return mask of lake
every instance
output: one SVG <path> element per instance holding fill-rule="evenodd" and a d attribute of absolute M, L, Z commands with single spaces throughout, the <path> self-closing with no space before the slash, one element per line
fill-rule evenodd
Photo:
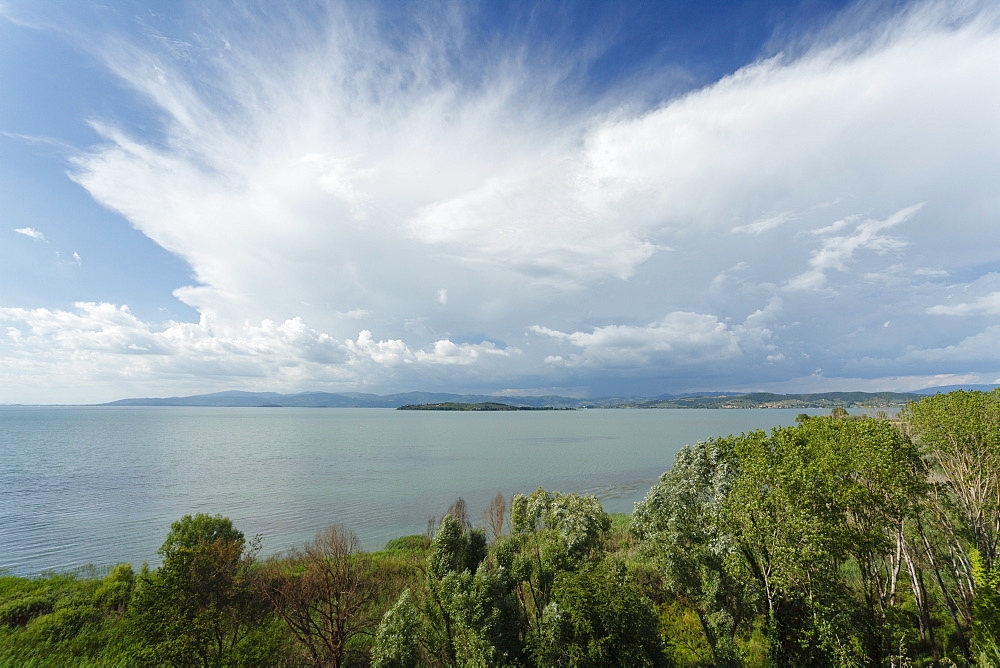
<path fill-rule="evenodd" d="M 538 488 L 598 495 L 608 512 L 629 512 L 672 462 L 680 447 L 709 437 L 792 424 L 801 410 L 600 410 L 501 412 L 442 412 L 378 409 L 123 407 L 0 407 L 0 568 L 21 576 L 122 562 L 153 563 L 171 523 L 189 512 L 227 515 L 248 538 L 261 533 L 265 555 L 304 544 L 323 528 L 338 522 L 355 531 L 365 549 L 380 549 L 388 539 L 426 531 L 428 516 L 441 516 L 455 499 L 463 496 L 475 521 L 496 494 L 526 493 Z"/>

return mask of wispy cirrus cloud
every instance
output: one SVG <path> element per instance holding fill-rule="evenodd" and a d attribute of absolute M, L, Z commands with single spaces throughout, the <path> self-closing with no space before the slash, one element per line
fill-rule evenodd
<path fill-rule="evenodd" d="M 11 231 L 29 237 L 37 241 L 46 242 L 47 240 L 42 232 L 32 227 L 24 227 L 20 228 L 15 228 Z"/>
<path fill-rule="evenodd" d="M 859 251 L 867 251 L 880 254 L 901 250 L 907 242 L 881 233 L 886 230 L 909 220 L 925 205 L 921 203 L 903 209 L 883 220 L 866 219 L 860 222 L 849 219 L 842 219 L 814 233 L 823 236 L 821 248 L 813 252 L 809 261 L 810 269 L 794 277 L 787 282 L 785 288 L 792 290 L 823 289 L 827 284 L 828 272 L 832 270 L 845 271 L 848 265 Z M 845 228 L 851 228 L 848 234 L 834 235 L 832 234 Z"/>

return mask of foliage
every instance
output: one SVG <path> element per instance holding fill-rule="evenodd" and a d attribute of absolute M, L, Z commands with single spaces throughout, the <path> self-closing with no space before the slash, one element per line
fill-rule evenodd
<path fill-rule="evenodd" d="M 532 657 L 538 666 L 665 666 L 666 660 L 658 635 L 658 620 L 652 605 L 629 579 L 622 564 L 609 560 L 587 565 L 576 571 L 561 572 L 556 579 L 551 602 L 545 608 L 539 632 L 532 640 Z"/>
<path fill-rule="evenodd" d="M 64 607 L 39 617 L 31 622 L 29 629 L 33 635 L 47 642 L 58 642 L 68 640 L 78 635 L 87 625 L 99 623 L 100 619 L 100 613 L 96 608 L 90 605 L 79 605 L 70 607 Z"/>
<path fill-rule="evenodd" d="M 923 507 L 924 516 L 914 529 L 914 541 L 919 558 L 918 568 L 928 574 L 950 619 L 957 643 L 964 658 L 970 661 L 972 654 L 968 635 L 974 623 L 974 602 L 977 592 L 973 570 L 973 554 L 979 554 L 984 574 L 996 567 L 1000 537 L 1000 389 L 989 392 L 959 391 L 927 397 L 906 407 L 900 414 L 902 426 L 920 448 L 930 489 Z M 921 606 L 922 619 L 928 616 L 926 603 Z M 930 597 L 924 592 L 921 598 L 925 601 Z"/>
<path fill-rule="evenodd" d="M 550 493 L 540 488 L 529 495 L 515 495 L 511 504 L 511 525 L 513 535 L 528 535 L 537 532 L 550 532 L 560 541 L 564 558 L 571 560 L 577 560 L 586 556 L 589 551 L 597 547 L 601 533 L 610 529 L 610 519 L 595 496 L 581 496 L 577 494 Z"/>
<path fill-rule="evenodd" d="M 421 653 L 420 636 L 423 623 L 420 611 L 415 602 L 411 590 L 405 589 L 397 601 L 387 612 L 378 627 L 372 651 L 372 666 L 389 668 L 414 668 L 419 665 Z"/>
<path fill-rule="evenodd" d="M 755 615 L 757 609 L 748 590 L 749 575 L 736 556 L 736 539 L 727 529 L 723 514 L 723 504 L 727 499 L 736 475 L 732 465 L 731 441 L 714 439 L 683 448 L 677 455 L 673 466 L 650 491 L 644 501 L 636 505 L 631 528 L 641 542 L 641 554 L 660 569 L 672 594 L 696 612 L 709 646 L 713 662 L 730 662 L 736 657 L 734 641 L 740 622 Z"/>
<path fill-rule="evenodd" d="M 256 592 L 253 569 L 257 545 L 247 545 L 243 535 L 224 517 L 200 514 L 186 516 L 173 524 L 160 551 L 164 562 L 158 571 L 139 575 L 131 608 L 125 621 L 135 647 L 131 658 L 140 663 L 204 664 L 246 664 L 265 661 L 275 648 L 269 632 L 273 617 Z"/>
<path fill-rule="evenodd" d="M 1000 656 L 997 651 L 1000 646 L 1000 570 L 997 566 L 987 569 L 981 555 L 973 549 L 971 556 L 975 584 L 973 638 L 974 650 L 981 658 L 979 663 L 1000 663 Z"/>
<path fill-rule="evenodd" d="M 503 658 L 518 654 L 517 611 L 512 595 L 512 584 L 505 573 L 484 562 L 488 553 L 483 531 L 471 529 L 450 512 L 442 520 L 435 534 L 427 561 L 426 580 L 416 593 L 407 588 L 380 624 L 373 650 L 373 662 L 377 665 L 495 665 Z"/>
<path fill-rule="evenodd" d="M 911 437 L 919 444 L 928 463 L 941 474 L 939 486 L 945 489 L 949 501 L 953 502 L 954 514 L 941 507 L 940 519 L 954 525 L 953 530 L 970 541 L 979 552 L 987 569 L 993 567 L 1000 539 L 1000 413 L 1000 388 L 988 393 L 956 391 L 948 394 L 938 394 L 909 405 L 903 410 L 901 417 Z"/>
<path fill-rule="evenodd" d="M 35 618 L 51 612 L 53 604 L 49 597 L 36 595 L 34 596 L 25 596 L 8 601 L 0 605 L 0 624 L 7 626 L 23 626 Z"/>
<path fill-rule="evenodd" d="M 631 516 L 607 516 L 596 497 L 537 490 L 506 502 L 498 495 L 479 528 L 472 526 L 463 500 L 453 504 L 432 535 L 393 539 L 382 552 L 362 554 L 352 533 L 336 525 L 305 546 L 257 563 L 258 541 L 247 541 L 228 519 L 215 515 L 186 516 L 172 525 L 160 552 L 163 565 L 154 570 L 119 564 L 102 575 L 82 572 L 29 579 L 0 575 L 0 665 L 366 665 L 386 666 L 809 665 L 1000 665 L 1000 565 L 997 561 L 1000 508 L 1000 393 L 959 392 L 927 398 L 906 408 L 898 420 L 835 416 L 801 417 L 795 426 L 707 440 L 684 448 Z"/>
<path fill-rule="evenodd" d="M 135 584 L 135 574 L 130 563 L 115 565 L 94 592 L 94 602 L 100 608 L 110 612 L 122 614 L 127 610 L 131 600 Z"/>
<path fill-rule="evenodd" d="M 896 588 L 901 566 L 900 531 L 922 489 L 916 450 L 886 420 L 818 418 L 803 420 L 798 426 L 708 441 L 680 450 L 672 470 L 665 474 L 634 512 L 633 530 L 641 541 L 641 553 L 659 567 L 672 594 L 698 614 L 716 664 L 739 661 L 739 637 L 751 633 L 759 614 L 765 615 L 772 659 L 778 663 L 881 662 L 891 643 L 887 611 L 901 603 Z"/>
<path fill-rule="evenodd" d="M 428 549 L 430 541 L 426 535 L 421 534 L 413 535 L 395 538 L 387 542 L 384 549 L 388 551 L 422 552 Z"/>

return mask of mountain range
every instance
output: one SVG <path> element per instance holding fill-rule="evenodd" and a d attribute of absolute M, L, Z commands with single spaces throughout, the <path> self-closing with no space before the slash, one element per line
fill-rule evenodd
<path fill-rule="evenodd" d="M 843 407 L 849 408 L 899 406 L 939 392 L 947 392 L 960 389 L 989 391 L 1000 385 L 971 385 L 927 388 L 906 393 L 829 392 L 825 393 L 792 394 L 721 392 L 703 392 L 679 394 L 664 394 L 653 397 L 607 397 L 582 399 L 555 395 L 539 396 L 508 396 L 415 392 L 389 394 L 308 392 L 293 394 L 262 392 L 229 391 L 181 397 L 157 398 L 129 398 L 97 405 L 104 406 L 305 407 L 362 408 L 397 408 L 404 405 L 447 403 L 477 403 L 501 401 L 514 406 L 572 408 L 821 408 Z"/>

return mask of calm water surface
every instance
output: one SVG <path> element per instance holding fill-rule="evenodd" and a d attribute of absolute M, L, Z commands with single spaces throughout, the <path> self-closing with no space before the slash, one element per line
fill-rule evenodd
<path fill-rule="evenodd" d="M 196 511 L 226 515 L 248 536 L 262 534 L 265 554 L 301 545 L 329 524 L 341 523 L 355 531 L 366 549 L 378 549 L 390 538 L 426 531 L 428 516 L 440 516 L 458 496 L 466 499 L 472 518 L 479 517 L 494 495 L 530 492 L 536 488 L 597 494 L 609 512 L 629 512 L 672 461 L 679 447 L 710 437 L 793 423 L 800 410 L 600 410 L 466 413 L 352 409 L 268 408 L 0 407 L 0 568 L 22 575 L 127 561 L 156 563 L 156 551 L 173 521 Z"/>

